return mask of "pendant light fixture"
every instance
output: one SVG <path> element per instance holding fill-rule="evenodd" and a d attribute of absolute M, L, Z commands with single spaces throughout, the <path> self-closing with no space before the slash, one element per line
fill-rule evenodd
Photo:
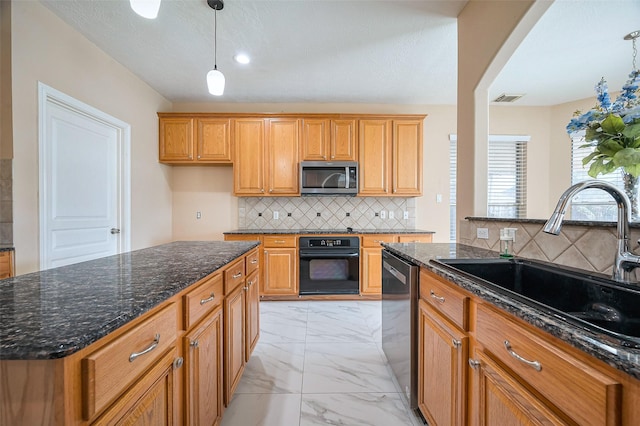
<path fill-rule="evenodd" d="M 130 0 L 130 5 L 133 11 L 139 15 L 145 18 L 150 19 L 154 19 L 157 17 L 161 2 L 161 0 Z"/>
<path fill-rule="evenodd" d="M 207 85 L 210 93 L 215 96 L 220 96 L 223 94 L 225 85 L 225 78 L 222 72 L 217 70 L 217 11 L 223 9 L 224 5 L 223 0 L 207 0 L 208 5 L 214 10 L 214 68 L 207 73 Z"/>

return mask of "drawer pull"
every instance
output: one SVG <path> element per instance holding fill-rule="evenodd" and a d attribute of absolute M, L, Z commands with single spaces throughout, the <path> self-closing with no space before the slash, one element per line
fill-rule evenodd
<path fill-rule="evenodd" d="M 480 367 L 481 363 L 480 361 L 470 358 L 468 361 L 470 367 L 474 369 L 476 369 Z"/>
<path fill-rule="evenodd" d="M 243 289 L 243 290 L 248 291 L 249 289 L 249 287 L 248 286 L 244 286 Z"/>
<path fill-rule="evenodd" d="M 232 278 L 235 279 L 239 278 L 243 275 L 241 274 L 243 273 L 239 272 L 238 273 L 233 275 Z"/>
<path fill-rule="evenodd" d="M 248 281 L 248 286 L 252 286 L 254 284 L 253 280 Z"/>
<path fill-rule="evenodd" d="M 205 299 L 201 299 L 200 304 L 203 305 L 214 300 L 215 298 L 215 296 L 213 292 L 210 295 L 210 297 Z"/>
<path fill-rule="evenodd" d="M 430 297 L 434 299 L 440 303 L 445 303 L 445 297 L 439 296 L 437 296 L 433 290 L 430 290 Z"/>
<path fill-rule="evenodd" d="M 537 371 L 541 371 L 542 368 L 540 363 L 537 361 L 531 361 L 524 358 L 515 352 L 512 348 L 509 341 L 505 339 L 504 344 L 504 345 L 506 349 L 511 356 L 519 361 L 524 363 L 530 366 L 536 370 Z"/>
<path fill-rule="evenodd" d="M 454 348 L 458 349 L 462 346 L 462 342 L 460 340 L 452 339 L 452 344 Z"/>
<path fill-rule="evenodd" d="M 254 264 L 258 263 L 258 260 L 257 259 L 253 259 L 249 262 L 252 264 Z"/>
<path fill-rule="evenodd" d="M 279 244 L 283 244 L 286 242 L 283 240 L 274 240 L 273 243 Z"/>
<path fill-rule="evenodd" d="M 155 349 L 158 345 L 160 340 L 160 335 L 158 332 L 155 336 L 154 340 L 149 347 L 144 350 L 140 352 L 135 352 L 130 354 L 129 361 L 132 362 L 138 357 L 150 352 Z"/>

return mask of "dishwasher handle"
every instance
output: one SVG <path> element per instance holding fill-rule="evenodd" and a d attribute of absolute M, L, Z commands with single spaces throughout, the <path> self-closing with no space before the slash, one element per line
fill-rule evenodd
<path fill-rule="evenodd" d="M 387 271 L 397 279 L 404 285 L 408 285 L 408 280 L 407 276 L 399 271 L 387 262 L 383 260 L 383 268 Z"/>

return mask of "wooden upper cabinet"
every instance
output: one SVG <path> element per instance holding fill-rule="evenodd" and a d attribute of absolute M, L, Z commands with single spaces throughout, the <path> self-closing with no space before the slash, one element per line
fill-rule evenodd
<path fill-rule="evenodd" d="M 232 164 L 231 130 L 231 118 L 200 118 L 184 116 L 174 117 L 160 116 L 159 162 L 173 164 Z"/>
<path fill-rule="evenodd" d="M 301 151 L 301 157 L 302 161 L 357 161 L 357 120 L 353 119 L 303 119 L 302 124 Z"/>
<path fill-rule="evenodd" d="M 359 195 L 388 195 L 389 191 L 391 148 L 392 124 L 392 120 L 360 120 L 359 125 L 359 163 L 360 167 L 359 174 Z"/>
<path fill-rule="evenodd" d="M 392 179 L 392 195 L 413 196 L 417 196 L 422 194 L 422 175 L 423 129 L 422 120 L 394 120 L 393 125 Z"/>
<path fill-rule="evenodd" d="M 300 120 L 296 119 L 283 118 L 283 119 L 274 118 L 267 120 L 268 130 L 268 139 L 266 144 L 267 148 L 266 150 L 268 163 L 265 168 L 266 172 L 266 180 L 268 183 L 268 193 L 271 195 L 294 195 L 299 194 L 299 171 L 298 148 Z"/>
<path fill-rule="evenodd" d="M 159 139 L 159 162 L 186 162 L 193 161 L 193 142 L 194 138 L 193 131 L 194 118 L 164 118 L 160 117 Z"/>
<path fill-rule="evenodd" d="M 388 120 L 360 120 L 359 131 L 359 146 L 360 182 L 359 195 L 368 196 L 418 196 L 422 194 L 422 157 L 423 131 L 422 120 L 416 119 L 390 119 Z"/>
<path fill-rule="evenodd" d="M 196 160 L 200 162 L 220 162 L 231 163 L 232 159 L 231 134 L 231 119 L 196 119 L 197 133 L 197 143 Z"/>
<path fill-rule="evenodd" d="M 323 161 L 328 160 L 329 156 L 328 150 L 329 146 L 330 126 L 330 120 L 326 119 L 303 119 L 302 124 L 301 153 L 301 161 Z"/>
<path fill-rule="evenodd" d="M 234 120 L 234 142 L 236 163 L 234 165 L 234 195 L 261 195 L 265 193 L 265 188 L 264 179 L 265 173 L 264 166 L 265 144 L 265 124 L 262 118 L 253 119 L 248 118 Z"/>

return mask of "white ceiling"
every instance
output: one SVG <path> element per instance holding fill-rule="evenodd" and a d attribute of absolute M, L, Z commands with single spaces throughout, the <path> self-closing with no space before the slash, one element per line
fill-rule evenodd
<path fill-rule="evenodd" d="M 207 93 L 205 75 L 214 66 L 213 33 L 214 11 L 202 0 L 162 0 L 158 19 L 146 20 L 132 11 L 127 0 L 92 1 L 86 0 L 41 0 L 48 8 L 168 99 L 175 102 L 262 102 L 430 104 L 456 104 L 456 17 L 467 2 L 463 0 L 416 1 L 396 0 L 379 1 L 363 0 L 226 0 L 224 9 L 218 12 L 218 67 L 226 76 L 226 90 L 221 98 Z M 502 93 L 526 93 L 515 105 L 551 105 L 594 96 L 593 86 L 604 75 L 612 91 L 619 90 L 631 68 L 631 42 L 622 40 L 624 35 L 640 28 L 640 0 L 557 0 L 522 44 L 491 87 L 490 100 Z M 253 60 L 248 66 L 235 63 L 232 57 L 239 52 L 247 52 Z"/>

